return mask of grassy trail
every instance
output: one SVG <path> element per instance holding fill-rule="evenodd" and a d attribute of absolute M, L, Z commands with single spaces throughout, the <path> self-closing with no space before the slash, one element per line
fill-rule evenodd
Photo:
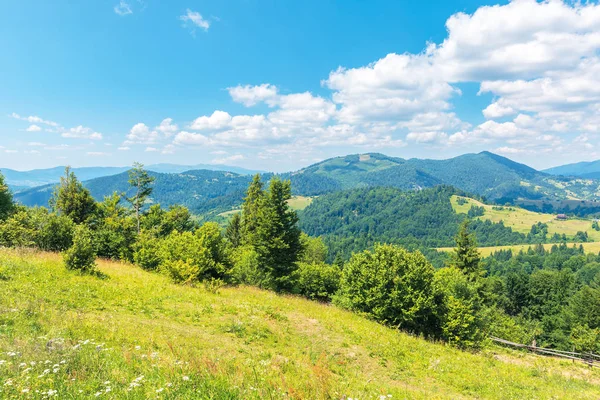
<path fill-rule="evenodd" d="M 600 397 L 600 372 L 569 362 L 533 356 L 494 347 L 477 354 L 472 354 L 410 336 L 334 307 L 290 296 L 280 296 L 250 287 L 225 288 L 216 294 L 199 287 L 177 286 L 160 276 L 126 264 L 100 261 L 99 268 L 105 278 L 81 275 L 64 270 L 59 255 L 26 251 L 0 250 L 0 398 L 102 398 L 119 399 L 174 398 L 252 399 L 256 398 L 329 399 L 354 398 L 431 399 L 442 398 L 537 399 L 560 398 L 596 399 Z"/>

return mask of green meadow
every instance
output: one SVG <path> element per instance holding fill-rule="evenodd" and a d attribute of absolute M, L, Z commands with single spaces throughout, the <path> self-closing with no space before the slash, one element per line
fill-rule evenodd
<path fill-rule="evenodd" d="M 184 286 L 172 284 L 166 277 L 123 263 L 98 261 L 99 275 L 84 275 L 65 269 L 59 254 L 3 249 L 0 253 L 0 398 L 80 398 L 139 399 L 154 398 L 247 399 L 280 398 L 303 399 L 391 399 L 480 398 L 501 399 L 600 398 L 600 372 L 569 361 L 540 357 L 491 346 L 478 353 L 471 353 L 408 335 L 333 306 L 244 286 L 217 289 L 203 286 Z"/>

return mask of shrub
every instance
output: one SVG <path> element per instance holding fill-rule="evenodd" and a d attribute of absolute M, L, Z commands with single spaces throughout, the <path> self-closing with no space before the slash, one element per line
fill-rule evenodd
<path fill-rule="evenodd" d="M 296 271 L 294 279 L 297 293 L 310 299 L 322 301 L 329 301 L 339 288 L 341 270 L 336 266 L 328 265 L 324 263 L 306 263 L 300 262 Z"/>
<path fill-rule="evenodd" d="M 73 238 L 75 226 L 71 219 L 66 216 L 48 212 L 46 208 L 42 208 L 34 210 L 33 220 L 36 231 L 35 241 L 35 245 L 42 250 L 49 251 L 63 251 L 71 247 L 73 243 Z"/>
<path fill-rule="evenodd" d="M 230 272 L 230 276 L 233 283 L 251 285 L 266 288 L 271 287 L 271 283 L 269 275 L 264 269 L 260 267 L 260 259 L 259 255 L 252 246 L 243 246 L 235 249 L 233 252 L 231 257 L 233 266 Z"/>
<path fill-rule="evenodd" d="M 210 244 L 210 240 L 201 235 L 196 235 L 190 232 L 182 232 L 184 233 L 173 232 L 160 242 L 158 254 L 160 261 L 160 269 L 174 280 L 175 282 L 186 283 L 196 280 L 202 280 L 206 278 L 215 278 L 221 276 L 222 268 L 218 261 L 214 259 L 211 250 L 215 250 L 205 246 L 205 244 Z"/>
<path fill-rule="evenodd" d="M 159 240 L 147 231 L 142 231 L 138 237 L 136 242 L 134 245 L 134 251 L 133 255 L 134 263 L 147 270 L 154 270 L 158 268 L 161 262 L 159 254 Z"/>
<path fill-rule="evenodd" d="M 67 250 L 63 253 L 63 257 L 65 265 L 68 269 L 86 272 L 90 272 L 95 269 L 96 251 L 94 245 L 92 232 L 87 227 L 80 225 L 75 228 L 75 230 L 72 247 Z"/>
<path fill-rule="evenodd" d="M 476 348 L 480 346 L 485 337 L 483 326 L 483 314 L 480 313 L 481 307 L 476 287 L 477 283 L 471 282 L 465 273 L 456 267 L 446 267 L 437 271 L 435 277 L 435 289 L 438 296 L 438 302 L 437 313 L 441 328 L 441 334 L 444 339 L 451 344 L 461 348 Z"/>
<path fill-rule="evenodd" d="M 335 297 L 336 303 L 351 310 L 367 314 L 377 320 L 409 331 L 430 334 L 434 331 L 436 324 L 434 313 L 434 297 L 433 290 L 434 268 L 420 252 L 409 252 L 397 246 L 391 245 L 376 245 L 374 251 L 366 251 L 354 254 L 349 262 L 345 264 L 341 277 L 339 295 Z"/>

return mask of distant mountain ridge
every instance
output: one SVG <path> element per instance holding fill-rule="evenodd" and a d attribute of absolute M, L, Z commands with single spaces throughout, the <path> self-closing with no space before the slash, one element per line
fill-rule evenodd
<path fill-rule="evenodd" d="M 5 176 L 6 182 L 13 191 L 20 191 L 27 188 L 31 188 L 59 182 L 60 177 L 64 175 L 64 165 L 52 168 L 44 169 L 37 169 L 26 171 L 21 171 L 5 168 L 0 168 L 0 172 Z M 233 172 L 243 175 L 247 174 L 264 173 L 264 171 L 252 170 L 239 167 L 220 165 L 207 164 L 185 165 L 163 163 L 145 166 L 147 170 L 162 173 L 179 173 L 194 170 L 207 170 Z M 124 167 L 88 167 L 72 168 L 73 171 L 81 181 L 85 181 L 101 177 L 115 175 L 129 170 L 131 167 L 128 166 Z"/>
<path fill-rule="evenodd" d="M 405 159 L 387 156 L 379 153 L 357 154 L 328 159 L 294 172 L 279 174 L 282 178 L 291 180 L 294 195 L 317 196 L 348 189 L 383 186 L 409 190 L 419 190 L 440 185 L 449 185 L 466 192 L 482 196 L 491 201 L 502 204 L 507 203 L 522 204 L 526 202 L 557 203 L 579 200 L 599 200 L 600 181 L 551 175 L 489 152 L 483 152 L 476 154 L 467 154 L 444 160 L 422 159 Z M 156 178 L 153 200 L 165 206 L 178 203 L 186 205 L 195 213 L 223 211 L 239 205 L 251 176 L 230 172 L 199 170 L 193 170 L 176 173 L 152 173 Z M 84 185 L 89 188 L 95 198 L 99 200 L 115 191 L 123 192 L 128 190 L 127 174 L 123 172 L 117 175 L 100 177 L 84 181 Z M 15 198 L 26 205 L 47 205 L 53 184 L 16 193 Z M 263 178 L 266 182 L 274 174 L 263 174 Z"/>
<path fill-rule="evenodd" d="M 600 159 L 595 161 L 574 163 L 555 167 L 544 170 L 542 171 L 549 174 L 556 175 L 575 176 L 588 179 L 600 179 Z"/>

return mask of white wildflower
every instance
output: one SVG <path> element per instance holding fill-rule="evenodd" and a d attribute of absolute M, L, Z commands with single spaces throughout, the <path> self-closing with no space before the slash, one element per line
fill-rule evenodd
<path fill-rule="evenodd" d="M 189 376 L 183 376 L 183 378 L 181 378 L 185 381 L 189 381 L 190 380 Z"/>

